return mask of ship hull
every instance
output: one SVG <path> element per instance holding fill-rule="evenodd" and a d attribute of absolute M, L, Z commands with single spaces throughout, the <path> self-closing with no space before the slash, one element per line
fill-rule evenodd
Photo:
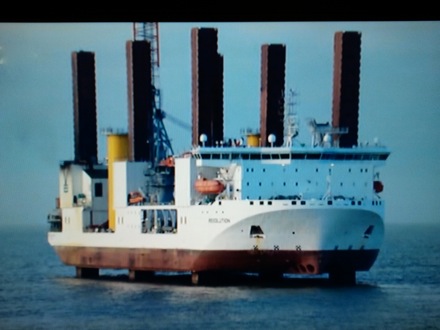
<path fill-rule="evenodd" d="M 118 248 L 75 247 L 59 246 L 54 248 L 64 264 L 84 268 L 128 269 L 134 271 L 169 271 L 214 272 L 237 272 L 274 273 L 300 274 L 311 275 L 344 271 L 368 271 L 374 263 L 379 253 L 379 249 L 364 250 L 318 251 L 261 251 L 257 250 L 251 251 L 206 251 L 171 249 L 140 249 Z"/>
<path fill-rule="evenodd" d="M 159 271 L 200 273 L 209 272 L 233 272 L 271 274 L 299 274 L 303 275 L 332 274 L 353 274 L 358 271 L 368 271 L 374 264 L 383 241 L 384 231 L 382 209 L 362 208 L 355 206 L 328 206 L 322 205 L 293 207 L 273 201 L 269 213 L 267 208 L 256 208 L 248 203 L 239 203 L 238 207 L 227 208 L 231 213 L 222 210 L 226 202 L 218 206 L 211 205 L 216 215 L 222 211 L 222 218 L 206 217 L 206 207 L 195 207 L 180 211 L 183 218 L 188 217 L 187 224 L 181 224 L 176 233 L 158 234 L 142 233 L 136 226 L 126 225 L 133 231 L 122 233 L 96 233 L 70 232 L 50 233 L 49 241 L 56 251 L 63 263 L 85 270 L 114 269 L 126 269 L 132 272 L 152 272 Z M 133 223 L 139 219 L 138 214 L 132 211 Z"/>

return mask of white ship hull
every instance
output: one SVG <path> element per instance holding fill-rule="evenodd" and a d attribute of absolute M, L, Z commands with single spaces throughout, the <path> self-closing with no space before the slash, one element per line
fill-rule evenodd
<path fill-rule="evenodd" d="M 139 221 L 139 214 L 144 207 L 130 208 L 131 218 L 120 209 L 120 213 L 125 215 L 125 221 L 115 233 L 83 232 L 82 225 L 77 225 L 78 231 L 49 232 L 49 241 L 65 264 L 87 269 L 111 268 L 116 269 L 128 269 L 132 271 L 189 271 L 195 273 L 221 271 L 272 273 L 320 274 L 340 271 L 368 271 L 373 264 L 378 254 L 384 237 L 383 214 L 383 205 L 366 207 L 344 203 L 328 205 L 326 201 L 308 201 L 306 205 L 291 206 L 290 201 L 256 201 L 251 206 L 249 201 L 223 201 L 218 205 L 205 205 L 185 207 L 178 210 L 177 231 L 166 233 L 143 233 Z M 74 221 L 70 220 L 70 225 L 75 226 Z"/>

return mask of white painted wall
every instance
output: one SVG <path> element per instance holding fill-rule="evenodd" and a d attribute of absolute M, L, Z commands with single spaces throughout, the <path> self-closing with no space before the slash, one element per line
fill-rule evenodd
<path fill-rule="evenodd" d="M 178 206 L 185 206 L 189 205 L 193 203 L 193 197 L 195 194 L 194 184 L 197 177 L 196 164 L 196 160 L 193 158 L 175 158 L 175 204 Z"/>

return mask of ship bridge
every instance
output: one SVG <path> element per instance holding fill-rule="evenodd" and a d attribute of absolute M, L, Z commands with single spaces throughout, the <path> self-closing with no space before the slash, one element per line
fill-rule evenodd
<path fill-rule="evenodd" d="M 352 200 L 371 200 L 378 199 L 383 186 L 380 182 L 378 168 L 383 166 L 390 153 L 386 147 L 380 146 L 361 146 L 353 148 L 325 147 L 246 147 L 229 146 L 225 147 L 199 147 L 193 150 L 197 175 L 202 180 L 215 180 L 222 183 L 225 188 L 217 193 L 217 197 L 227 199 L 248 199 L 252 200 L 288 198 L 294 196 L 298 199 L 330 199 L 334 198 Z"/>
<path fill-rule="evenodd" d="M 199 147 L 193 151 L 194 158 L 204 160 L 267 160 L 298 159 L 329 160 L 380 160 L 385 161 L 391 152 L 385 147 L 370 147 L 342 148 L 330 147 L 332 148 L 314 147 L 286 148 L 284 147 L 254 147 L 250 148 L 244 147 Z"/>

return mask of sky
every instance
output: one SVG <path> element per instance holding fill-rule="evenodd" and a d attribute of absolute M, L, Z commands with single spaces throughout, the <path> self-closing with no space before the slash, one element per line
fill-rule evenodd
<path fill-rule="evenodd" d="M 440 21 L 371 21 L 353 22 L 321 21 L 316 22 L 184 22 L 159 24 L 160 70 L 160 85 L 163 110 L 170 116 L 190 125 L 191 119 L 191 65 L 190 32 L 192 27 L 212 27 L 218 29 L 218 51 L 224 58 L 224 117 L 226 137 L 239 137 L 241 129 L 259 127 L 260 78 L 261 44 L 280 43 L 286 45 L 286 90 L 295 90 L 295 109 L 300 120 L 300 142 L 309 143 L 310 139 L 305 123 L 309 117 L 321 122 L 331 121 L 334 33 L 338 31 L 356 31 L 361 33 L 361 57 L 359 142 L 373 141 L 376 137 L 392 151 L 380 175 L 385 187 L 383 194 L 386 201 L 386 222 L 425 222 L 440 221 L 440 52 Z M 132 22 L 119 23 L 0 23 L 0 208 L 2 212 L 0 223 L 12 222 L 21 224 L 38 223 L 45 224 L 47 213 L 53 209 L 58 191 L 58 167 L 60 161 L 73 159 L 73 114 L 71 52 L 83 50 L 95 52 L 96 66 L 98 121 L 98 130 L 109 127 L 127 130 L 127 94 L 125 42 L 132 39 Z M 191 133 L 188 128 L 166 118 L 164 122 L 176 155 L 190 148 Z M 98 132 L 98 153 L 101 160 L 106 156 L 105 137 Z"/>

